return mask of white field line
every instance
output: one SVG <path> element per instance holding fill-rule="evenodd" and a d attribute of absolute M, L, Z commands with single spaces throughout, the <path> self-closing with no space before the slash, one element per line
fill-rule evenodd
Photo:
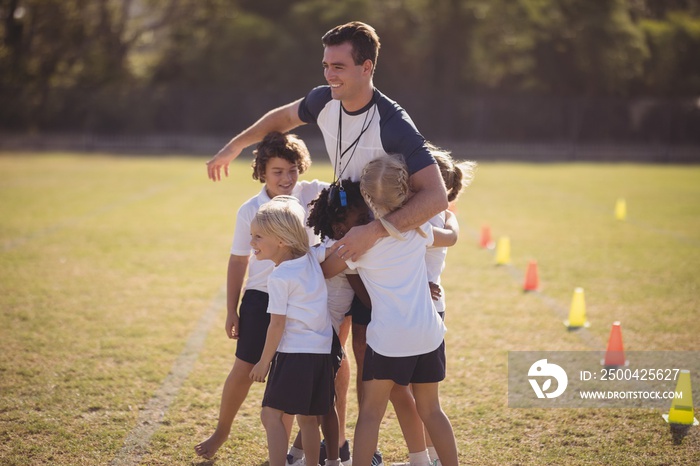
<path fill-rule="evenodd" d="M 151 438 L 160 426 L 166 413 L 178 394 L 184 382 L 188 377 L 203 347 L 208 333 L 215 321 L 218 314 L 225 305 L 226 293 L 223 285 L 212 301 L 209 307 L 201 316 L 196 326 L 191 333 L 182 351 L 174 363 L 169 373 L 163 381 L 159 389 L 155 392 L 150 400 L 140 412 L 136 425 L 126 437 L 122 447 L 110 464 L 114 466 L 131 466 L 140 464 L 142 457 L 148 452 L 148 448 Z"/>

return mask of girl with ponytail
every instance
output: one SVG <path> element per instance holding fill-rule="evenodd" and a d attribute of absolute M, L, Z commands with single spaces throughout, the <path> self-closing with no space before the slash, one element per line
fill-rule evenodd
<path fill-rule="evenodd" d="M 363 392 L 358 420 L 355 429 L 353 459 L 357 464 L 369 464 L 376 450 L 380 425 L 392 391 L 397 385 L 404 388 L 412 384 L 415 403 L 443 464 L 458 465 L 457 448 L 450 421 L 440 407 L 437 384 L 445 378 L 444 324 L 434 307 L 429 288 L 425 258 L 426 248 L 433 243 L 433 229 L 428 223 L 402 234 L 384 217 L 402 208 L 411 196 L 406 166 L 401 159 L 388 155 L 375 158 L 364 167 L 360 183 L 361 191 L 366 203 L 391 236 L 381 238 L 357 260 L 342 260 L 342 247 L 323 262 L 322 268 L 327 279 L 348 268 L 356 269 L 370 296 L 372 307 L 372 317 L 367 327 L 367 344 L 363 372 Z"/>

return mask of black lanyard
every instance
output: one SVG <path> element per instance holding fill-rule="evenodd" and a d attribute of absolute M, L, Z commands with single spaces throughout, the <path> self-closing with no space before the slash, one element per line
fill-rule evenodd
<path fill-rule="evenodd" d="M 336 148 L 334 172 L 334 183 L 342 178 L 342 175 L 347 168 L 354 155 L 360 140 L 362 136 L 369 128 L 376 112 L 376 107 L 374 104 L 374 97 L 370 103 L 372 106 L 372 118 L 367 121 L 370 111 L 370 109 L 367 110 L 360 132 L 356 139 L 342 152 L 342 120 L 343 108 L 341 102 L 339 106 L 339 117 Z M 345 167 L 342 166 L 342 158 L 351 148 L 352 151 Z M 340 167 L 340 173 L 337 172 Z"/>

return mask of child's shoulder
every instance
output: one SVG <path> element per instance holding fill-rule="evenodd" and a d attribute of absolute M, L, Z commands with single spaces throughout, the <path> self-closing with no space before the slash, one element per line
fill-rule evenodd
<path fill-rule="evenodd" d="M 316 179 L 311 180 L 299 180 L 297 183 L 297 187 L 304 192 L 309 191 L 314 191 L 319 192 L 322 190 L 330 187 L 330 183 Z"/>
<path fill-rule="evenodd" d="M 239 212 L 243 212 L 249 210 L 256 212 L 261 205 L 269 200 L 269 198 L 264 191 L 265 188 L 263 187 L 260 192 L 243 202 L 239 208 Z"/>

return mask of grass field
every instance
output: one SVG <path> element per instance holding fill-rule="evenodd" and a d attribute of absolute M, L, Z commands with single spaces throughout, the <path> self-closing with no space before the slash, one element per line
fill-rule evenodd
<path fill-rule="evenodd" d="M 214 430 L 222 384 L 231 366 L 235 344 L 224 337 L 223 285 L 237 207 L 261 188 L 250 177 L 248 161 L 234 163 L 231 178 L 216 184 L 207 181 L 203 158 L 1 154 L 0 169 L 0 464 L 7 465 L 225 465 L 256 466 L 266 464 L 265 434 L 258 417 L 263 385 L 256 385 L 237 420 L 230 439 L 211 462 L 196 458 L 192 448 Z M 700 167 L 615 164 L 530 164 L 482 163 L 472 185 L 457 205 L 462 238 L 449 252 L 446 272 L 448 377 L 441 387 L 442 404 L 453 424 L 463 465 L 665 465 L 700 464 L 700 427 L 693 427 L 681 443 L 675 443 L 658 409 L 514 409 L 507 406 L 507 354 L 513 350 L 604 350 L 612 321 L 621 320 L 626 351 L 700 351 Z M 408 458 L 394 414 L 388 412 L 379 440 L 386 464 Z M 479 230 L 487 224 L 496 238 L 507 234 L 511 242 L 511 266 L 495 266 L 493 251 L 478 248 Z M 585 290 L 589 328 L 569 333 L 562 324 L 575 286 Z M 538 262 L 541 293 L 522 293 L 522 275 L 532 259 Z M 618 197 L 627 199 L 627 221 L 615 220 L 612 209 Z M 330 166 L 317 163 L 305 177 L 330 179 Z M 350 395 L 349 436 L 357 413 L 354 395 Z"/>

